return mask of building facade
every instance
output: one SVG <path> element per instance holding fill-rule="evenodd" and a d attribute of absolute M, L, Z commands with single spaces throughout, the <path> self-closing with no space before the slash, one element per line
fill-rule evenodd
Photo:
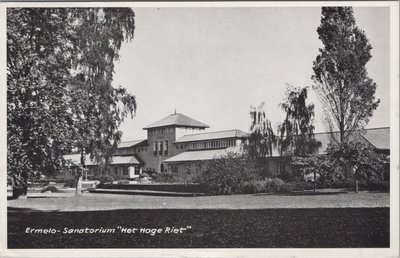
<path fill-rule="evenodd" d="M 143 173 L 151 173 L 172 172 L 186 168 L 189 163 L 211 159 L 224 154 L 227 151 L 239 151 L 243 140 L 247 134 L 239 130 L 231 130 L 216 132 L 204 132 L 209 126 L 185 115 L 178 113 L 174 113 L 158 121 L 143 128 L 147 133 L 147 139 L 133 141 L 121 142 L 115 152 L 111 159 L 108 174 L 117 176 L 129 179 L 138 177 Z M 86 166 L 88 169 L 88 176 L 99 176 L 96 162 L 92 160 L 87 155 L 86 160 Z M 71 160 L 74 164 L 79 164 L 80 158 L 79 154 L 66 155 L 65 158 Z M 67 177 L 74 177 L 74 169 L 63 172 L 62 176 Z"/>
<path fill-rule="evenodd" d="M 201 170 L 202 164 L 206 161 L 223 156 L 230 152 L 239 153 L 243 151 L 243 146 L 248 134 L 237 129 L 213 132 L 206 131 L 209 126 L 183 114 L 175 113 L 143 128 L 147 133 L 147 139 L 121 142 L 110 160 L 108 174 L 122 178 L 130 179 L 138 177 L 144 173 L 150 174 L 155 173 L 189 173 L 195 170 Z M 358 141 L 369 145 L 383 155 L 390 156 L 390 127 L 369 129 L 362 132 L 355 132 L 351 137 Z M 268 176 L 272 177 L 276 176 L 284 170 L 290 170 L 290 162 L 280 156 L 278 150 L 274 148 L 272 156 L 265 158 L 265 167 Z M 331 140 L 332 133 L 317 133 L 314 138 L 322 144 L 317 153 L 324 154 Z M 87 176 L 100 176 L 97 163 L 86 156 Z M 80 158 L 79 154 L 64 156 L 75 164 L 79 164 Z M 62 172 L 58 175 L 64 177 L 73 177 L 75 172 L 72 168 Z"/>

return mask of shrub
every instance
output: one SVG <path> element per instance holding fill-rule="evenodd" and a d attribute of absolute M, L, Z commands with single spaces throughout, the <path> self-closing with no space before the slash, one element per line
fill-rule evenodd
<path fill-rule="evenodd" d="M 361 187 L 367 189 L 365 190 L 376 191 L 382 191 L 389 192 L 390 190 L 390 183 L 389 181 L 375 180 L 371 180 L 364 185 L 363 183 L 361 186 Z"/>
<path fill-rule="evenodd" d="M 117 184 L 120 184 L 125 185 L 130 183 L 130 181 L 125 179 L 121 180 L 119 180 L 118 179 Z"/>
<path fill-rule="evenodd" d="M 57 187 L 53 186 L 48 186 L 41 190 L 42 193 L 50 191 L 51 192 L 60 192 L 60 191 Z"/>
<path fill-rule="evenodd" d="M 64 182 L 64 187 L 75 188 L 77 184 L 77 180 L 73 179 L 70 179 Z"/>
<path fill-rule="evenodd" d="M 327 188 L 353 188 L 355 183 L 354 178 L 342 178 L 331 182 L 325 183 L 323 186 Z"/>
<path fill-rule="evenodd" d="M 114 181 L 118 179 L 111 175 L 103 175 L 99 178 L 100 184 L 109 183 L 110 183 Z"/>
<path fill-rule="evenodd" d="M 312 190 L 314 187 L 313 183 L 298 181 L 300 182 L 285 182 L 279 178 L 267 178 L 263 180 L 253 180 L 243 183 L 241 187 L 241 193 L 247 194 L 260 193 L 284 193 L 288 192 L 308 190 Z"/>
<path fill-rule="evenodd" d="M 285 183 L 282 179 L 278 178 L 266 178 L 264 181 L 264 191 L 268 193 L 277 193 L 286 192 L 290 191 L 290 187 L 289 184 Z"/>
<path fill-rule="evenodd" d="M 246 182 L 259 178 L 259 171 L 255 167 L 253 162 L 244 156 L 236 153 L 229 153 L 222 157 L 216 158 L 205 163 L 205 169 L 194 178 L 194 182 L 196 182 L 204 185 L 209 194 L 231 194 L 240 193 L 243 185 Z"/>
<path fill-rule="evenodd" d="M 172 173 L 156 173 L 152 174 L 152 177 L 153 181 L 158 182 L 166 183 L 169 182 L 173 182 L 173 177 Z"/>
<path fill-rule="evenodd" d="M 249 194 L 260 193 L 264 191 L 264 181 L 262 180 L 251 180 L 247 182 L 245 182 L 241 185 L 241 189 L 240 192 L 245 194 Z"/>

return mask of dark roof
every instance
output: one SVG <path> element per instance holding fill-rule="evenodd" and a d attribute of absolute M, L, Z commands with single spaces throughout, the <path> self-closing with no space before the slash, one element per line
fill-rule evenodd
<path fill-rule="evenodd" d="M 379 150 L 390 150 L 390 127 L 385 127 L 383 128 L 376 128 L 366 129 L 363 131 L 354 131 L 350 136 L 349 140 L 358 142 L 366 144 L 369 144 Z M 315 139 L 321 143 L 321 145 L 317 152 L 317 153 L 321 154 L 326 153 L 327 148 L 329 144 L 333 142 L 332 136 L 339 140 L 339 132 L 332 132 L 334 133 L 327 132 L 322 133 L 315 133 Z M 279 151 L 274 147 L 272 156 L 280 156 Z"/>
<path fill-rule="evenodd" d="M 143 140 L 137 140 L 121 142 L 118 144 L 118 148 L 124 148 L 136 146 L 143 146 L 147 145 L 147 140 L 145 139 Z"/>
<path fill-rule="evenodd" d="M 145 130 L 153 128 L 170 126 L 172 125 L 185 127 L 198 128 L 208 128 L 209 126 L 205 124 L 180 113 L 176 113 L 168 116 L 158 121 L 143 128 Z"/>
<path fill-rule="evenodd" d="M 355 141 L 366 144 L 370 144 L 374 147 L 381 150 L 390 150 L 390 127 L 385 127 L 383 128 L 376 128 L 366 129 L 363 131 L 355 131 L 350 134 L 350 141 Z M 329 133 L 316 133 L 315 136 L 316 140 L 320 141 L 322 145 L 318 152 L 321 153 L 325 152 L 329 144 L 332 140 L 332 134 L 328 132 Z M 333 132 L 335 138 L 339 139 L 339 132 Z"/>
<path fill-rule="evenodd" d="M 390 150 L 390 127 L 386 127 L 382 128 L 378 128 L 370 129 L 365 130 L 365 134 L 362 136 L 375 147 L 378 149 L 383 150 Z"/>
<path fill-rule="evenodd" d="M 185 142 L 199 141 L 206 140 L 220 139 L 229 138 L 244 138 L 248 136 L 248 134 L 242 131 L 235 129 L 233 130 L 229 130 L 213 132 L 202 133 L 185 135 L 175 141 L 176 143 Z"/>

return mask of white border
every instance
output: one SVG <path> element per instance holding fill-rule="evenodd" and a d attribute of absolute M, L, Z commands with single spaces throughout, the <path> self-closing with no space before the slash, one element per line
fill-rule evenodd
<path fill-rule="evenodd" d="M 15 257 L 170 257 L 174 256 L 201 257 L 205 256 L 210 257 L 322 257 L 399 257 L 399 120 L 399 1 L 353 2 L 276 2 L 150 2 L 110 2 L 71 2 L 41 3 L 37 2 L 27 3 L 16 2 L 12 3 L 0 3 L 0 10 L 1 52 L 0 77 L 3 87 L 0 93 L 0 117 L 4 126 L 0 126 L 0 133 L 3 144 L 0 148 L 0 185 L 2 190 L 0 194 L 0 256 Z M 7 225 L 6 221 L 7 211 L 6 191 L 5 187 L 6 183 L 6 155 L 7 151 L 6 144 L 6 73 L 6 7 L 69 7 L 71 6 L 82 7 L 98 6 L 103 7 L 222 7 L 316 7 L 325 6 L 390 7 L 390 87 L 390 115 L 391 158 L 390 227 L 390 248 L 349 248 L 343 249 L 339 248 L 329 249 L 324 248 L 318 249 L 303 248 L 277 249 L 268 248 L 212 249 L 114 249 L 7 249 Z"/>

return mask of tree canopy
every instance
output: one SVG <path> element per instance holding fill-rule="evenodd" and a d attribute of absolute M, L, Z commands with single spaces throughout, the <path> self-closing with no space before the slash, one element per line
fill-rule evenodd
<path fill-rule="evenodd" d="M 65 162 L 62 156 L 76 148 L 83 149 L 97 157 L 101 157 L 117 144 L 121 136 L 118 127 L 126 115 L 135 113 L 136 107 L 135 97 L 121 87 L 115 88 L 111 85 L 114 71 L 114 61 L 119 58 L 118 53 L 122 42 L 133 39 L 134 25 L 134 12 L 128 8 L 7 8 L 7 101 L 8 175 L 14 189 L 24 189 L 21 193 L 26 193 L 26 185 L 28 177 L 35 174 L 46 174 L 53 175 Z"/>
<path fill-rule="evenodd" d="M 371 46 L 366 36 L 364 31 L 357 27 L 352 7 L 322 7 L 321 23 L 317 30 L 319 37 L 323 44 L 323 48 L 319 49 L 319 54 L 313 64 L 314 75 L 311 77 L 315 83 L 315 88 L 319 95 L 325 110 L 325 119 L 331 131 L 336 130 L 340 132 L 338 139 L 333 135 L 336 142 L 346 142 L 352 132 L 359 129 L 363 129 L 368 122 L 374 111 L 378 106 L 379 102 L 375 97 L 376 85 L 372 79 L 368 77 L 366 66 L 371 57 Z"/>
<path fill-rule="evenodd" d="M 273 155 L 272 154 L 273 148 L 276 143 L 276 139 L 275 134 L 271 125 L 271 121 L 268 119 L 264 110 L 264 103 L 262 103 L 257 107 L 251 107 L 250 115 L 251 121 L 250 132 L 246 146 L 247 153 L 250 157 L 259 158 Z"/>
<path fill-rule="evenodd" d="M 308 92 L 307 87 L 301 88 L 288 85 L 285 98 L 280 106 L 286 114 L 285 120 L 279 125 L 278 130 L 280 135 L 279 139 L 279 143 L 281 155 L 298 156 L 303 156 L 314 153 L 321 144 L 315 140 L 313 120 L 314 116 L 314 105 L 307 103 Z"/>

